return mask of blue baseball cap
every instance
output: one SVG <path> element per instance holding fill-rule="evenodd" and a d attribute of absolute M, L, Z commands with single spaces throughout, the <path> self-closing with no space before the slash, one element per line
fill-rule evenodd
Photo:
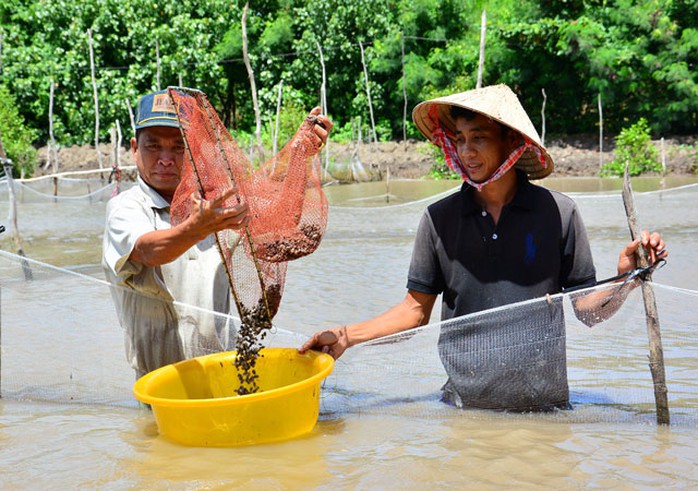
<path fill-rule="evenodd" d="M 149 127 L 162 126 L 179 128 L 177 112 L 169 97 L 167 90 L 163 90 L 145 95 L 139 100 L 137 108 L 137 114 L 135 126 L 136 130 Z"/>

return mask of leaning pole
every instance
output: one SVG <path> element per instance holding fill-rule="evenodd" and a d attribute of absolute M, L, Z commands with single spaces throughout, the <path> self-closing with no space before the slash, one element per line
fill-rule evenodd
<path fill-rule="evenodd" d="M 666 383 L 663 352 L 660 328 L 654 292 L 651 283 L 651 275 L 641 282 L 641 289 L 644 303 L 649 343 L 649 364 L 653 382 L 658 424 L 667 425 L 671 422 L 668 405 L 668 393 Z M 631 236 L 633 240 L 642 236 L 638 225 L 632 189 L 628 172 L 628 166 L 626 162 L 623 186 L 623 200 Z M 648 252 L 641 244 L 636 251 L 637 260 L 639 268 L 647 268 L 649 265 Z"/>

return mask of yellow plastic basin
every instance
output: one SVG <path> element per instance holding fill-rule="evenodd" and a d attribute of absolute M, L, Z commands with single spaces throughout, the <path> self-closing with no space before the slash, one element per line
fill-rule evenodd
<path fill-rule="evenodd" d="M 202 356 L 162 367 L 143 376 L 134 385 L 134 395 L 138 400 L 151 405 L 160 434 L 178 443 L 194 446 L 231 446 L 255 444 L 290 439 L 310 432 L 316 424 L 319 413 L 320 383 L 331 373 L 335 360 L 329 355 L 313 351 L 300 355 L 295 348 L 264 348 L 256 362 L 257 381 L 260 392 L 239 396 L 235 393 L 239 385 L 234 351 Z"/>

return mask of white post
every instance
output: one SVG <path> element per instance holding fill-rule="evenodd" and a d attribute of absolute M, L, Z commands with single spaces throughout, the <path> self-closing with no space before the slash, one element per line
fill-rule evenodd
<path fill-rule="evenodd" d="M 603 121 L 602 100 L 600 92 L 598 95 L 599 126 L 599 168 L 603 168 Z"/>
<path fill-rule="evenodd" d="M 249 59 L 247 41 L 247 34 L 246 25 L 249 6 L 249 2 L 246 2 L 244 8 L 241 22 L 242 26 L 242 44 L 244 61 L 248 74 L 250 82 L 256 124 L 255 135 L 260 154 L 262 149 L 261 134 L 261 120 L 258 102 L 254 73 Z M 262 155 L 260 155 L 261 160 L 264 160 Z"/>
<path fill-rule="evenodd" d="M 280 120 L 280 112 L 282 99 L 282 95 L 283 79 L 279 83 L 277 99 L 276 115 L 273 139 L 273 155 L 276 156 L 278 147 L 278 139 Z"/>
<path fill-rule="evenodd" d="M 49 113 L 49 132 L 50 142 L 48 151 L 46 168 L 49 168 L 52 162 L 54 174 L 58 172 L 58 150 L 55 141 L 53 129 L 53 113 L 54 93 L 55 83 L 51 79 L 50 84 Z"/>
<path fill-rule="evenodd" d="M 156 55 L 156 65 L 157 69 L 156 74 L 156 81 L 157 91 L 161 90 L 160 77 L 161 70 L 160 65 L 160 61 L 159 44 L 158 40 L 155 41 Z"/>
<path fill-rule="evenodd" d="M 401 32 L 401 49 L 402 55 L 401 59 L 402 61 L 402 87 L 404 104 L 403 109 L 403 144 L 405 147 L 407 142 L 406 135 L 406 129 L 407 115 L 408 103 L 406 90 L 405 69 L 405 59 L 404 36 L 404 32 Z"/>
<path fill-rule="evenodd" d="M 323 53 L 322 48 L 319 42 L 316 42 L 319 52 L 320 60 L 322 71 L 321 98 L 321 106 L 323 114 L 327 114 L 328 110 L 326 96 L 326 71 L 324 61 L 324 57 Z M 324 167 L 325 175 L 327 174 L 329 166 L 329 138 L 326 142 L 324 150 L 324 161 L 325 159 Z"/>
<path fill-rule="evenodd" d="M 13 229 L 13 237 L 18 251 L 18 255 L 25 257 L 17 224 L 17 210 L 16 199 L 14 191 L 14 182 L 12 174 L 12 162 L 6 156 L 2 142 L 2 137 L 0 134 L 0 163 L 3 167 L 7 179 L 9 203 L 10 207 L 8 219 L 12 225 Z M 24 274 L 26 280 L 31 280 L 33 277 L 31 269 L 28 262 L 22 258 L 22 267 Z"/>
<path fill-rule="evenodd" d="M 116 165 L 118 150 L 116 140 L 117 140 L 116 131 L 116 127 L 112 126 L 109 131 L 110 139 L 111 153 L 111 165 L 112 169 L 116 168 L 117 164 Z"/>
<path fill-rule="evenodd" d="M 130 102 L 127 98 L 126 100 L 126 104 L 128 109 L 130 121 L 131 126 L 134 137 L 135 135 L 135 120 L 133 110 L 131 106 Z"/>
<path fill-rule="evenodd" d="M 662 172 L 663 177 L 666 173 L 666 159 L 665 154 L 664 137 L 661 137 L 661 154 Z"/>
<path fill-rule="evenodd" d="M 121 167 L 120 166 L 120 153 L 122 142 L 122 134 L 120 125 L 120 121 L 117 119 L 115 123 L 116 123 L 117 137 L 117 149 L 116 160 L 117 168 Z"/>
<path fill-rule="evenodd" d="M 99 148 L 99 114 L 98 95 L 95 71 L 94 55 L 92 35 L 91 29 L 88 29 L 89 47 L 91 70 L 91 75 L 93 88 L 93 92 L 95 111 L 95 144 L 97 155 L 98 164 L 100 169 L 103 169 L 102 157 Z"/>
<path fill-rule="evenodd" d="M 482 78 L 484 67 L 485 48 L 486 30 L 486 10 L 483 9 L 481 20 L 480 50 L 479 55 L 478 73 L 476 85 L 476 88 L 482 88 Z"/>
<path fill-rule="evenodd" d="M 547 100 L 545 89 L 541 89 L 543 97 L 543 102 L 541 110 L 542 123 L 541 138 L 541 142 L 544 147 L 545 143 L 546 124 L 545 115 L 545 108 Z"/>
<path fill-rule="evenodd" d="M 373 112 L 369 83 L 368 74 L 365 59 L 363 46 L 361 41 L 359 41 L 359 44 L 361 52 L 361 59 L 363 67 L 367 95 L 370 115 L 372 128 L 373 137 L 374 143 L 377 143 L 377 137 Z"/>

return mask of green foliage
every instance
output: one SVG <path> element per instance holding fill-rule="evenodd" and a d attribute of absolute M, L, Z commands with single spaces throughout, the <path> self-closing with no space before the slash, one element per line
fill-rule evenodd
<path fill-rule="evenodd" d="M 18 109 L 13 97 L 7 88 L 0 84 L 0 136 L 2 139 L 2 145 L 7 157 L 12 160 L 14 172 L 21 175 L 26 174 L 31 175 L 35 167 L 37 159 L 36 150 L 32 147 L 32 142 L 36 136 L 34 131 L 25 125 L 22 117 L 19 113 Z"/>
<path fill-rule="evenodd" d="M 369 135 L 370 113 L 359 41 L 363 46 L 375 122 L 380 139 L 402 139 L 404 127 L 408 137 L 421 137 L 411 121 L 411 109 L 422 100 L 475 88 L 478 72 L 481 14 L 486 7 L 487 29 L 483 84 L 507 83 L 515 90 L 536 128 L 541 125 L 542 90 L 546 90 L 546 121 L 549 134 L 598 132 L 598 95 L 603 99 L 604 131 L 617 132 L 643 117 L 656 134 L 692 134 L 698 126 L 698 3 L 681 0 L 535 2 L 531 0 L 269 0 L 251 3 L 247 21 L 248 49 L 265 127 L 275 117 L 279 82 L 284 84 L 283 102 L 289 123 L 308 108 L 320 105 L 322 81 L 320 46 L 325 67 L 327 104 L 338 131 L 351 137 L 351 122 L 361 118 L 363 136 Z M 227 127 L 241 135 L 254 132 L 255 122 L 249 79 L 242 55 L 242 1 L 223 0 L 162 2 L 139 0 L 6 0 L 0 4 L 0 32 L 2 36 L 2 78 L 27 126 L 36 131 L 39 145 L 48 139 L 48 97 L 51 81 L 57 84 L 54 107 L 54 132 L 60 145 L 93 143 L 95 116 L 87 33 L 90 28 L 93 34 L 100 121 L 100 140 L 105 141 L 116 118 L 125 129 L 129 120 L 127 100 L 133 108 L 139 96 L 158 87 L 156 40 L 160 56 L 159 87 L 182 84 L 203 90 Z"/>
<path fill-rule="evenodd" d="M 431 179 L 440 180 L 453 180 L 460 179 L 460 176 L 450 168 L 446 162 L 442 151 L 434 145 L 428 145 L 421 150 L 431 155 L 434 161 L 428 175 Z"/>
<path fill-rule="evenodd" d="M 638 122 L 623 130 L 616 139 L 615 157 L 613 161 L 604 165 L 601 171 L 601 176 L 623 176 L 627 163 L 629 176 L 636 176 L 648 172 L 661 172 L 662 168 L 656 147 L 652 144 L 649 126 L 645 119 L 641 118 Z"/>
<path fill-rule="evenodd" d="M 351 120 L 343 124 L 337 123 L 336 122 L 332 130 L 331 137 L 331 141 L 344 144 L 351 142 L 356 141 L 356 137 L 355 120 Z"/>
<path fill-rule="evenodd" d="M 94 142 L 95 113 L 89 55 L 88 29 L 92 30 L 101 125 L 101 141 L 106 140 L 109 126 L 118 118 L 125 128 L 129 118 L 126 100 L 134 107 L 139 96 L 157 88 L 156 40 L 160 54 L 160 88 L 178 84 L 180 74 L 185 85 L 203 88 L 216 105 L 223 72 L 213 48 L 227 26 L 228 1 L 222 0 L 208 0 L 202 8 L 193 0 L 174 2 L 149 2 L 142 0 L 32 0 L 2 5 L 0 9 L 0 19 L 10 19 L 1 26 L 3 33 L 3 79 L 15 97 L 28 125 L 38 129 L 42 140 L 47 140 L 49 88 L 52 80 L 57 83 L 54 106 L 54 125 L 56 138 L 62 144 Z"/>
<path fill-rule="evenodd" d="M 277 148 L 280 149 L 293 137 L 304 120 L 307 116 L 310 110 L 302 106 L 300 102 L 288 97 L 283 103 L 279 115 L 279 134 L 277 138 Z M 270 148 L 273 146 L 272 139 L 272 125 L 275 126 L 276 122 L 276 115 L 270 116 L 268 124 L 264 128 L 262 138 L 265 144 Z"/>

